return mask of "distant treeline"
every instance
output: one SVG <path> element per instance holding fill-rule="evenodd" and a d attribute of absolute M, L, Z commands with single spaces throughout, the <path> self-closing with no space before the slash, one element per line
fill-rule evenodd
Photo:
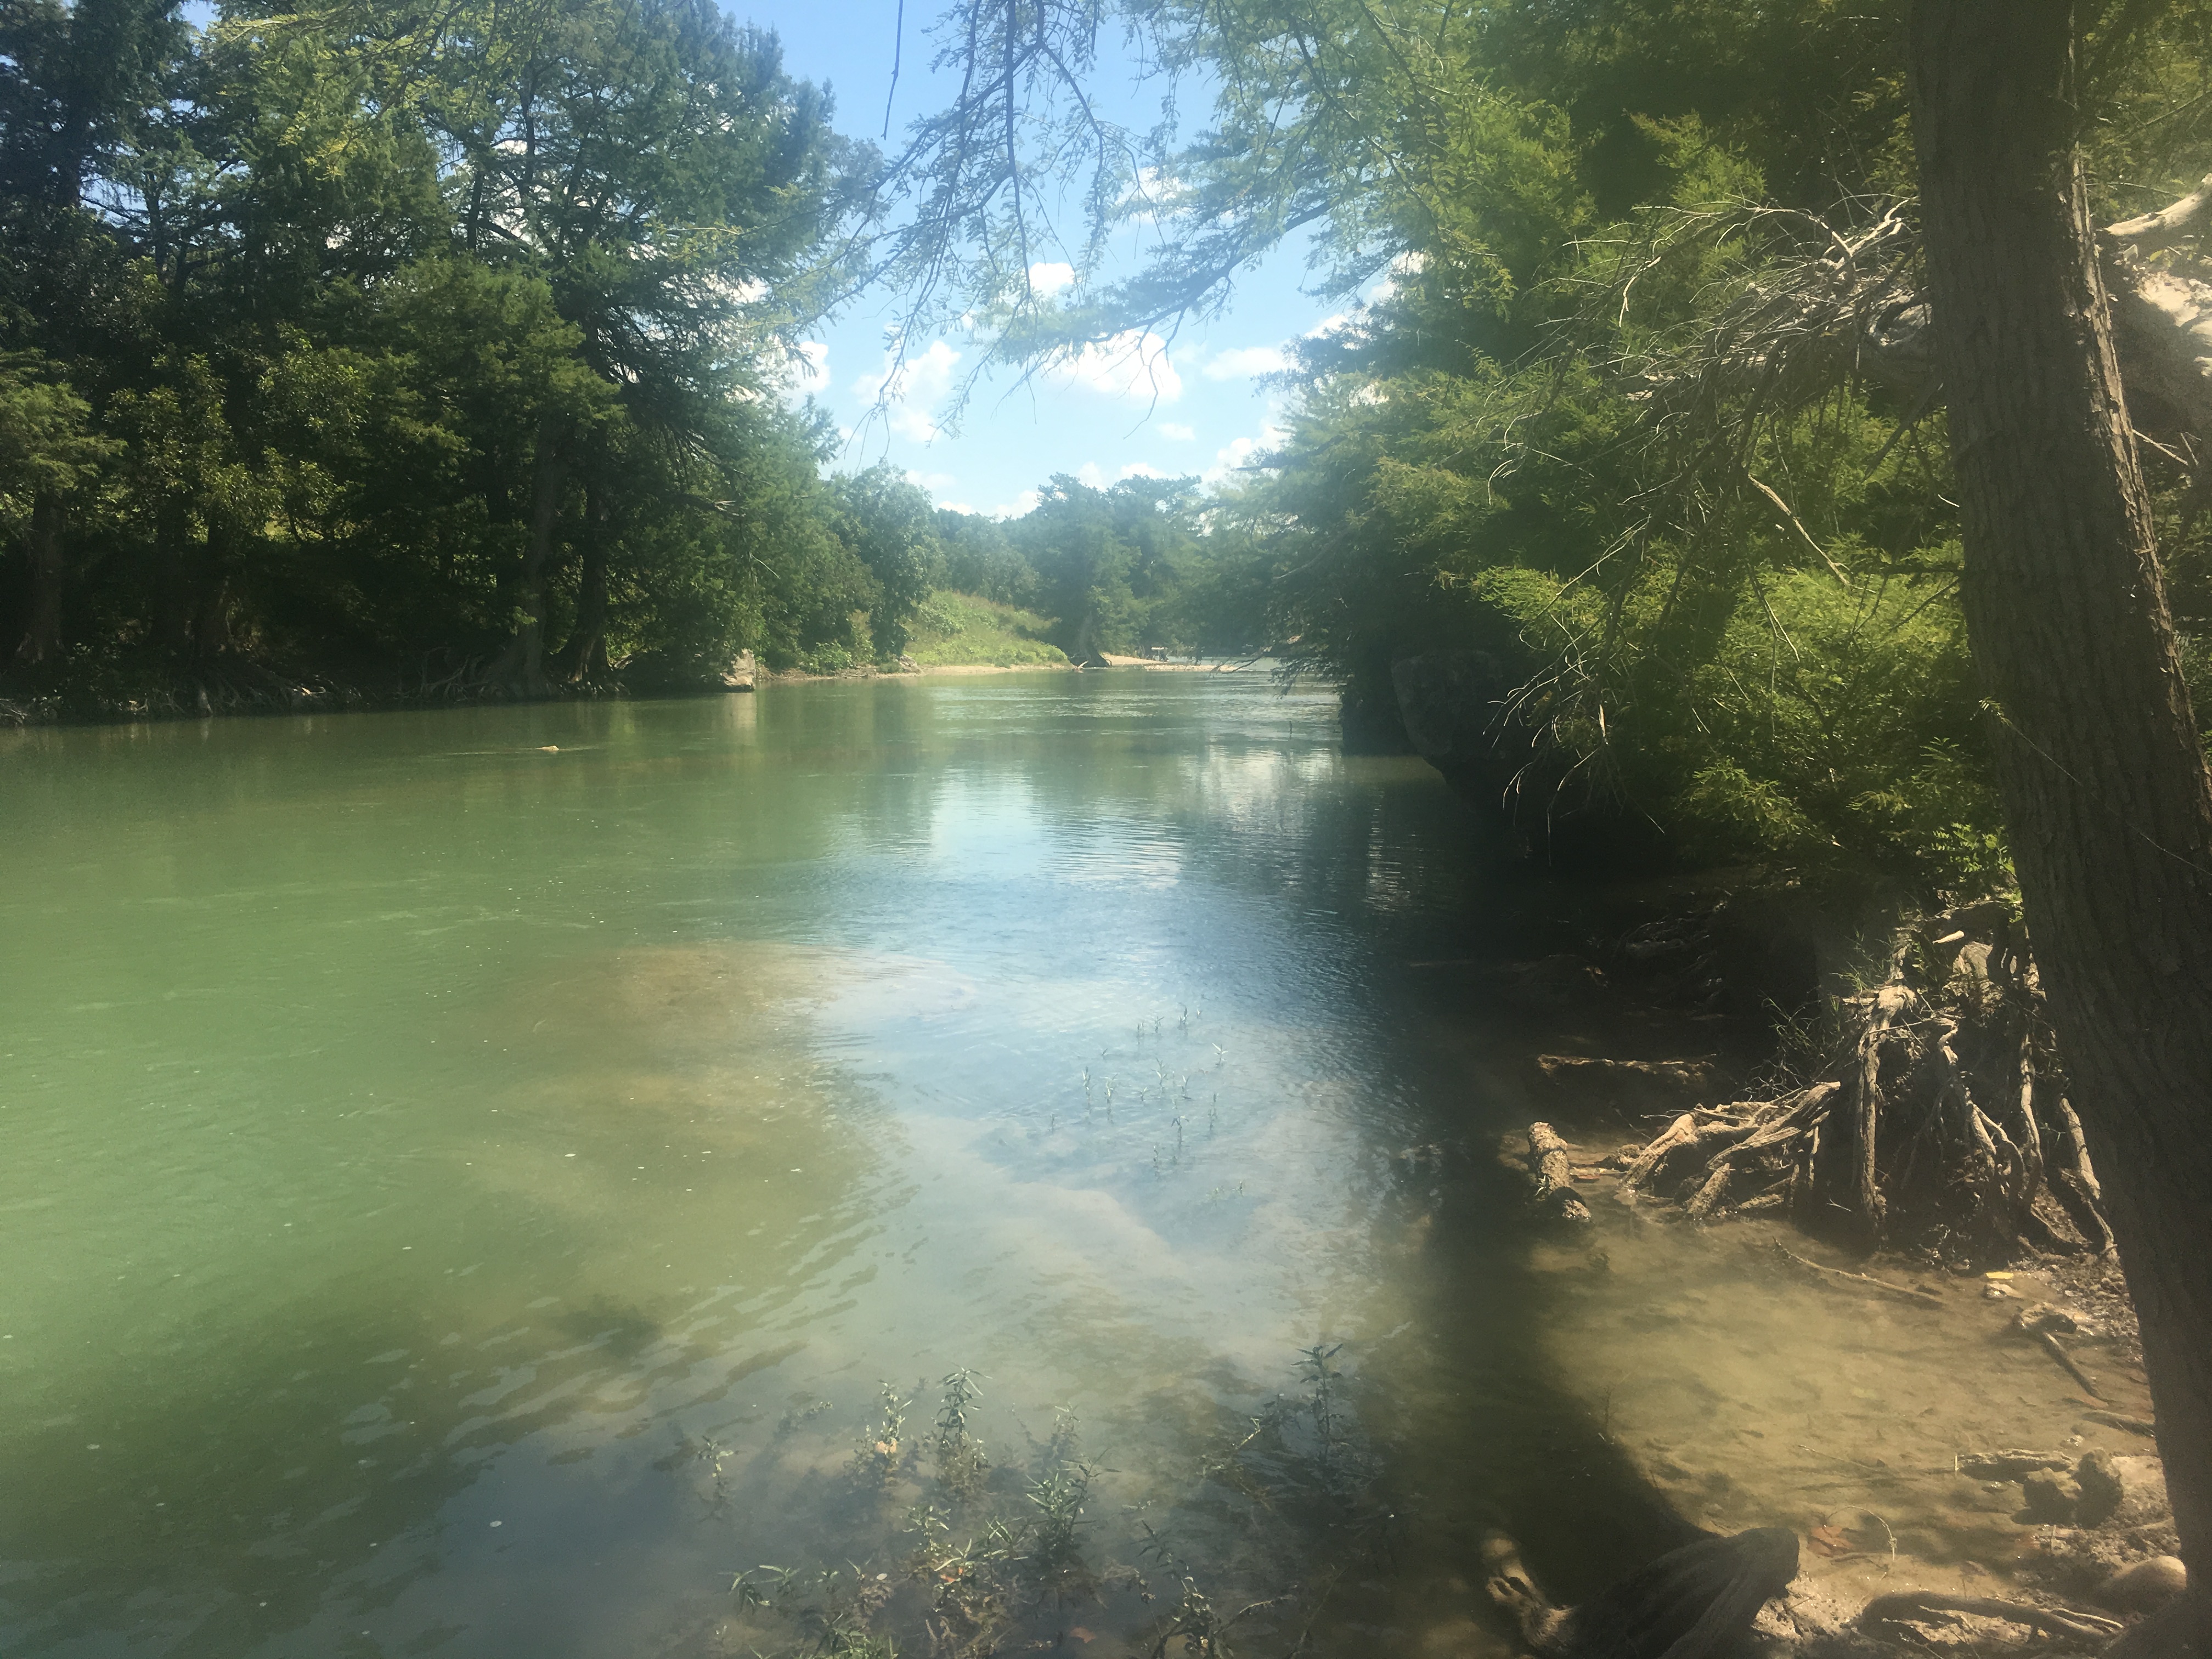
<path fill-rule="evenodd" d="M 1024 517 L 1005 524 L 946 510 L 938 513 L 939 585 L 1054 617 L 1054 642 L 1076 661 L 1159 645 L 1179 653 L 1222 654 L 1258 648 L 1267 638 L 1267 553 L 1264 543 L 1245 528 L 1220 523 L 1199 480 L 1131 477 L 1103 490 L 1058 474 L 1042 489 L 1038 504 Z"/>

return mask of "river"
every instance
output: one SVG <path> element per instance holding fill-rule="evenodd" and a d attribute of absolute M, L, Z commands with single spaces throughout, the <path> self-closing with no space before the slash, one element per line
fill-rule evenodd
<path fill-rule="evenodd" d="M 1 902 L 0 1650 L 13 1654 L 623 1656 L 790 1652 L 881 1631 L 911 1654 L 957 1638 L 945 1587 L 1001 1588 L 1006 1646 L 1057 1641 L 1099 1656 L 1148 1651 L 1168 1620 L 1236 1612 L 1255 1651 L 1491 1653 L 1471 1552 L 1497 1521 L 1594 1581 L 1656 1536 L 1650 1504 L 1606 1437 L 1616 1379 L 1559 1360 L 1538 1328 L 1578 1261 L 1533 1261 L 1489 1152 L 1528 1108 L 1513 1079 L 1535 1037 L 1479 1007 L 1461 963 L 1498 938 L 1510 897 L 1476 861 L 1466 811 L 1419 762 L 1340 755 L 1332 695 L 1245 676 L 1121 673 L 813 683 L 738 696 L 37 731 L 0 738 L 0 824 L 12 877 Z M 966 1371 L 969 1440 L 936 1445 L 946 1377 Z M 1048 1595 L 1034 1577 L 1055 1512 L 1061 1551 Z M 1832 1367 L 1789 1386 L 1868 1394 Z"/>

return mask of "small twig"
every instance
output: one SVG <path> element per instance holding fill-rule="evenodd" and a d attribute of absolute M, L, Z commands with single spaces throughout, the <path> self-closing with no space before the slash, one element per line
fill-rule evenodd
<path fill-rule="evenodd" d="M 2089 1376 L 2063 1348 L 2050 1331 L 2035 1333 L 2038 1341 L 2086 1392 L 2097 1400 L 2104 1401 L 2105 1397 Z"/>
<path fill-rule="evenodd" d="M 894 58 L 887 95 L 882 137 L 888 139 L 890 136 L 893 102 L 900 74 L 902 54 L 903 0 L 898 0 L 894 32 Z"/>
<path fill-rule="evenodd" d="M 1935 1293 L 1881 1280 L 1867 1275 L 1826 1267 L 1798 1255 L 1777 1243 L 1772 1247 L 1778 1254 L 1792 1262 L 1827 1278 L 1863 1286 L 1924 1305 L 1942 1305 L 1942 1298 Z"/>
<path fill-rule="evenodd" d="M 2084 1420 L 2098 1423 L 2145 1437 L 2154 1437 L 2156 1431 L 2154 1423 L 2147 1419 L 2112 1413 L 2099 1412 L 2084 1413 Z"/>
<path fill-rule="evenodd" d="M 1744 477 L 1782 515 L 1784 520 L 1842 585 L 1848 588 L 1851 586 L 1850 578 L 1819 544 L 1782 496 L 1764 483 L 1747 471 Z"/>

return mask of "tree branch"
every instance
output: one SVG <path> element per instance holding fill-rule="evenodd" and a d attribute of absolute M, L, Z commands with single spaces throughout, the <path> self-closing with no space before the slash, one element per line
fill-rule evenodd
<path fill-rule="evenodd" d="M 2160 210 L 2106 227 L 2101 235 L 2111 243 L 2133 244 L 2139 252 L 2149 252 L 2166 246 L 2190 232 L 2212 207 L 2212 175 L 2208 175 L 2195 191 Z"/>

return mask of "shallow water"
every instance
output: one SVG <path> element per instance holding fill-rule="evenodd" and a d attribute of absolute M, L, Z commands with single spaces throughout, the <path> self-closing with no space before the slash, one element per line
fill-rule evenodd
<path fill-rule="evenodd" d="M 1122 674 L 779 685 L 755 696 L 30 732 L 0 746 L 0 821 L 13 876 L 0 904 L 0 1651 L 40 1654 L 592 1656 L 791 1651 L 823 1634 L 798 1590 L 766 1612 L 731 1595 L 732 1576 L 764 1562 L 885 1584 L 878 1626 L 928 1651 L 911 1522 L 933 1504 L 955 1537 L 1035 1519 L 1032 1482 L 1090 1472 L 1076 1534 L 1092 1592 L 1021 1607 L 1011 1642 L 1070 1640 L 1093 1655 L 1149 1651 L 1188 1580 L 1223 1609 L 1268 1600 L 1241 1628 L 1256 1650 L 1494 1652 L 1468 1581 L 1480 1529 L 1507 1524 L 1573 1595 L 1649 1552 L 1670 1522 L 1606 1433 L 1613 1406 L 1660 1464 L 1716 1420 L 1713 1401 L 1618 1346 L 1641 1307 L 1741 1271 L 1606 1219 L 1627 1275 L 1587 1286 L 1588 1261 L 1534 1255 L 1489 1156 L 1498 1127 L 1528 1121 L 1516 1071 L 1538 1039 L 1465 975 L 1414 965 L 1483 951 L 1510 897 L 1480 873 L 1464 811 L 1419 762 L 1341 757 L 1331 696 L 1261 679 Z M 975 1429 L 995 1469 L 977 1498 L 937 1480 L 928 1447 L 941 1378 L 963 1367 L 980 1378 Z M 1765 1520 L 1781 1500 L 1686 1469 L 1677 1504 L 1712 1525 Z M 1828 1341 L 1827 1326 L 1723 1293 L 1769 1340 Z M 1299 1353 L 1338 1345 L 1323 1401 Z"/>

